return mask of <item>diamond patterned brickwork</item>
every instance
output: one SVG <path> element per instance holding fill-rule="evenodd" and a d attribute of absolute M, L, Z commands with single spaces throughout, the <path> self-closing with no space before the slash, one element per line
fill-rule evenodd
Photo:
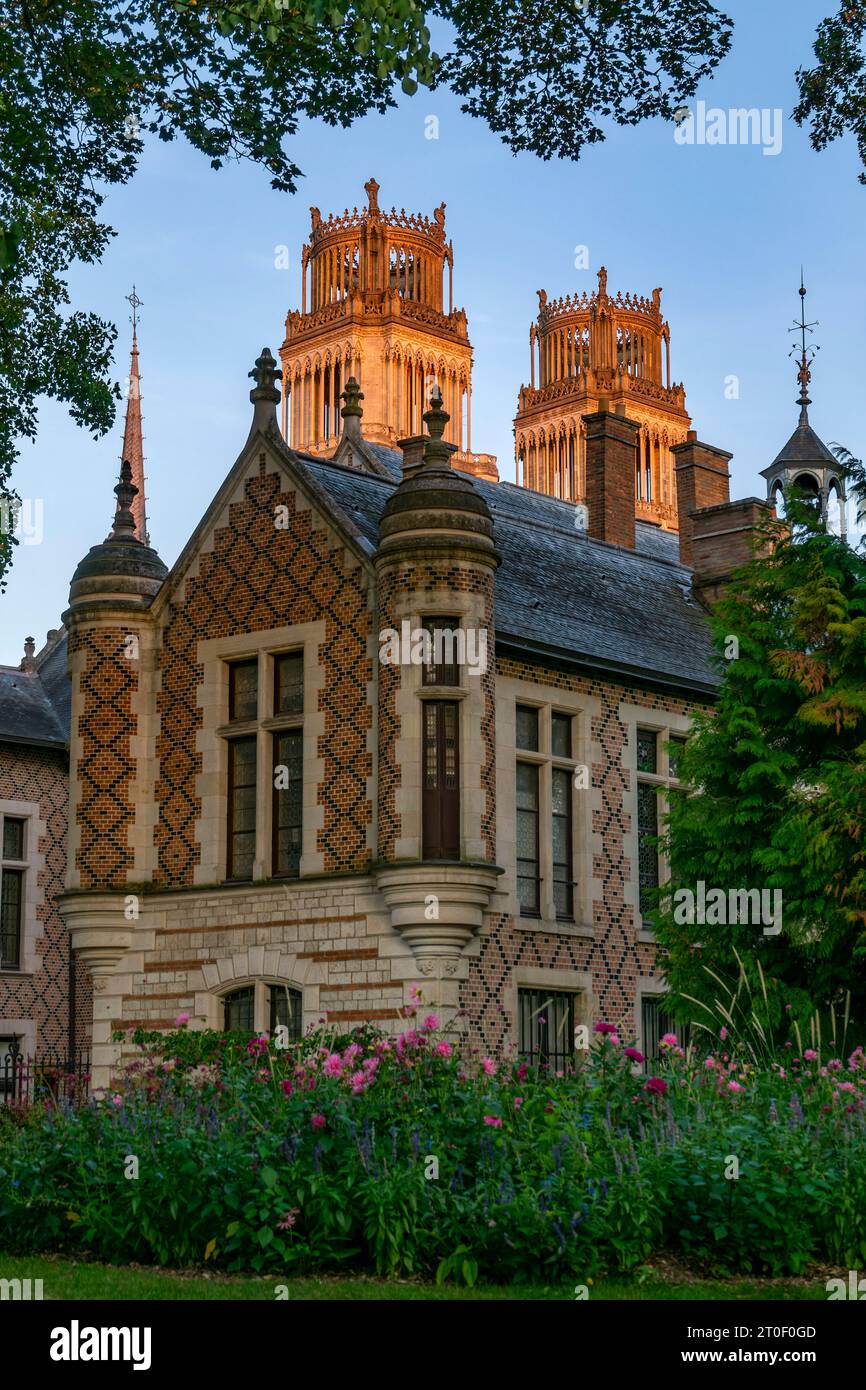
<path fill-rule="evenodd" d="M 633 1030 L 637 978 L 656 975 L 654 945 L 640 940 L 632 906 L 625 902 L 625 884 L 636 880 L 637 866 L 630 863 L 623 838 L 633 829 L 624 803 L 630 776 L 621 759 L 628 732 L 619 712 L 621 703 L 643 706 L 647 711 L 688 715 L 692 706 L 684 699 L 502 658 L 496 667 L 500 675 L 585 694 L 600 702 L 600 714 L 592 720 L 591 736 L 601 749 L 602 761 L 591 768 L 592 782 L 602 804 L 593 811 L 592 831 L 600 837 L 602 851 L 593 855 L 593 938 L 522 929 L 507 915 L 492 916 L 484 926 L 480 954 L 469 962 L 469 979 L 462 985 L 461 1004 L 466 1010 L 472 1032 L 490 1049 L 500 1049 L 509 1038 L 512 1021 L 501 1006 L 515 967 L 526 966 L 590 972 L 601 1018 L 622 1024 L 625 1033 Z"/>
<path fill-rule="evenodd" d="M 397 616 L 397 601 L 408 595 L 416 596 L 421 612 L 442 604 L 432 596 L 445 588 L 460 593 L 480 594 L 484 599 L 483 624 L 487 631 L 487 669 L 481 677 L 470 677 L 480 682 L 484 698 L 482 732 L 485 753 L 481 776 L 482 789 L 486 792 L 481 824 L 486 860 L 495 861 L 496 825 L 495 787 L 495 651 L 493 613 L 493 581 L 491 572 L 458 564 L 450 565 L 403 565 L 385 570 L 379 575 L 379 606 L 378 629 L 393 628 L 400 632 L 400 620 Z M 392 664 L 382 664 L 379 671 L 378 777 L 379 783 L 378 818 L 378 855 L 382 863 L 394 858 L 396 840 L 402 834 L 401 819 L 395 801 L 398 779 L 395 757 L 395 743 L 401 731 L 395 701 L 401 682 L 400 670 Z"/>
<path fill-rule="evenodd" d="M 243 500 L 230 506 L 229 525 L 216 531 L 212 550 L 200 555 L 197 570 L 186 578 L 179 601 L 171 605 L 163 637 L 161 693 L 158 698 L 160 732 L 157 741 L 159 823 L 155 832 L 159 859 L 155 881 L 161 885 L 191 884 L 199 855 L 195 824 L 202 811 L 194 786 L 202 765 L 195 739 L 202 720 L 196 696 L 204 674 L 197 660 L 197 642 L 294 624 L 325 620 L 327 636 L 319 657 L 325 663 L 325 677 L 319 700 L 325 723 L 318 750 L 326 771 L 317 793 L 325 818 L 316 840 L 327 872 L 358 870 L 370 861 L 366 836 L 372 813 L 366 782 L 372 770 L 366 739 L 373 720 L 366 689 L 372 674 L 367 648 L 370 620 L 361 569 L 349 566 L 340 552 L 333 549 L 325 529 L 310 510 L 296 510 L 294 493 L 280 492 L 281 478 L 276 472 L 262 472 L 246 481 Z M 275 528 L 275 507 L 288 507 L 288 526 Z"/>
<path fill-rule="evenodd" d="M 57 896 L 63 892 L 66 862 L 66 822 L 68 802 L 68 771 L 65 755 L 52 750 L 4 746 L 0 751 L 0 799 L 38 803 L 45 830 L 36 849 L 44 858 L 37 885 L 43 898 L 36 911 L 43 932 L 36 942 L 38 966 L 34 975 L 4 973 L 0 978 L 0 1019 L 32 1019 L 37 1023 L 36 1046 L 38 1052 L 67 1048 L 69 984 L 69 939 L 55 904 Z M 88 1044 L 91 1009 L 90 978 L 82 965 L 77 962 L 76 977 L 77 1047 Z"/>
<path fill-rule="evenodd" d="M 81 888 L 123 887 L 134 861 L 127 834 L 135 816 L 129 789 L 135 774 L 135 763 L 130 751 L 130 737 L 135 731 L 131 699 L 137 690 L 139 662 L 125 656 L 127 632 L 121 629 L 75 629 L 70 635 L 70 659 L 74 662 L 85 656 L 80 673 L 77 728 L 72 733 L 81 740 L 77 769 L 80 794 L 77 809 L 79 839 L 75 867 L 79 871 Z"/>

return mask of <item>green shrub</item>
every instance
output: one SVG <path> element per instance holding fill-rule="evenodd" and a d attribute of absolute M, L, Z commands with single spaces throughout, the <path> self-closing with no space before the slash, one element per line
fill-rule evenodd
<path fill-rule="evenodd" d="M 111 1092 L 80 1107 L 52 1099 L 0 1124 L 0 1245 L 13 1252 L 87 1252 L 103 1260 L 295 1272 L 353 1267 L 384 1275 L 550 1282 L 637 1267 L 662 1250 L 682 1253 L 720 1272 L 796 1274 L 812 1259 L 858 1267 L 866 1261 L 866 1064 L 862 1050 L 824 1064 L 813 1051 L 760 1066 L 725 1038 L 722 1056 L 696 1057 L 667 1037 L 657 1076 L 648 1079 L 609 1025 L 600 1024 L 592 1048 L 568 1075 L 461 1051 L 430 1016 L 395 1040 L 367 1031 L 337 1040 L 320 1032 L 282 1051 L 266 1039 L 185 1031 L 140 1038 L 141 1052 Z"/>

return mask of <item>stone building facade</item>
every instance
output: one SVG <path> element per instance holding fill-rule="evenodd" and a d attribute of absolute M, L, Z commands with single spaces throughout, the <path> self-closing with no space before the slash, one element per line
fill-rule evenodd
<path fill-rule="evenodd" d="M 513 1048 L 534 1059 L 565 1063 L 577 1024 L 607 1018 L 654 1053 L 666 991 L 644 915 L 649 891 L 666 873 L 652 838 L 695 710 L 711 703 L 718 685 L 705 611 L 743 560 L 770 502 L 728 499 L 728 454 L 686 433 L 672 446 L 677 520 L 642 512 L 635 487 L 644 427 L 627 400 L 588 396 L 581 417 L 583 518 L 572 499 L 486 477 L 467 462 L 437 382 L 420 417 L 385 428 L 370 370 L 341 382 L 341 430 L 305 449 L 280 432 L 281 372 L 266 348 L 252 370 L 252 428 L 233 466 L 170 571 L 149 544 L 139 495 L 144 463 L 123 462 L 112 531 L 77 566 L 61 631 L 17 672 L 0 673 L 0 812 L 31 816 L 32 862 L 3 861 L 0 872 L 25 870 L 30 980 L 0 970 L 0 1036 L 43 1030 L 50 1041 L 72 1027 L 62 971 L 77 960 L 74 1026 L 92 1038 L 94 1085 L 106 1086 L 133 1028 L 169 1029 L 185 1013 L 193 1027 L 304 1031 L 316 1025 L 402 1027 L 414 988 L 451 1024 L 491 1051 Z M 289 387 L 297 389 L 295 360 L 283 345 Z"/>
<path fill-rule="evenodd" d="M 73 579 L 67 614 L 71 694 L 69 865 L 60 908 L 76 952 L 93 976 L 94 1078 L 103 1085 L 122 1052 L 113 1035 L 139 1026 L 166 1028 L 183 1012 L 194 1027 L 355 1025 L 401 1026 L 412 987 L 485 1046 L 562 1056 L 575 1023 L 607 1016 L 639 1037 L 663 991 L 639 895 L 664 869 L 648 850 L 657 790 L 672 776 L 669 739 L 685 736 L 694 707 L 711 701 L 714 688 L 704 610 L 693 598 L 674 538 L 635 519 L 628 421 L 609 411 L 590 418 L 597 486 L 622 489 L 588 532 L 575 529 L 573 506 L 509 484 L 485 482 L 456 467 L 440 396 L 424 414 L 425 431 L 366 467 L 362 417 L 353 416 L 357 456 L 352 465 L 288 448 L 277 426 L 278 373 L 266 349 L 254 368 L 252 429 L 242 452 L 170 573 L 136 534 L 130 471 L 125 465 L 113 533 L 84 558 Z M 484 634 L 484 660 L 423 658 L 383 659 L 389 635 Z M 678 462 L 683 474 L 703 476 L 701 446 L 692 438 Z"/>

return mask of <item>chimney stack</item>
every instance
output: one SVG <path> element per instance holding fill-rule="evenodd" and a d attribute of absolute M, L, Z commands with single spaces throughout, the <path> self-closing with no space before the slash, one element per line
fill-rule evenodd
<path fill-rule="evenodd" d="M 410 476 L 417 472 L 423 463 L 425 446 L 428 437 L 425 433 L 400 439 L 397 443 L 402 452 L 402 471 L 404 477 Z"/>
<path fill-rule="evenodd" d="M 775 510 L 771 503 L 752 497 L 700 509 L 692 513 L 693 526 L 691 539 L 693 558 L 694 584 L 704 602 L 710 605 L 721 596 L 733 573 L 751 560 L 755 552 L 754 545 L 756 532 L 764 523 L 775 516 Z"/>
<path fill-rule="evenodd" d="M 680 558 L 682 564 L 691 567 L 695 564 L 693 542 L 695 511 L 728 503 L 729 499 L 729 464 L 732 454 L 698 441 L 696 432 L 690 429 L 685 442 L 671 446 L 676 460 L 675 464 Z"/>
<path fill-rule="evenodd" d="M 590 536 L 631 549 L 635 548 L 635 498 L 636 450 L 639 425 L 623 414 L 609 412 L 606 402 L 600 402 L 600 410 L 583 416 L 586 429 L 586 499 L 588 510 L 587 532 Z"/>

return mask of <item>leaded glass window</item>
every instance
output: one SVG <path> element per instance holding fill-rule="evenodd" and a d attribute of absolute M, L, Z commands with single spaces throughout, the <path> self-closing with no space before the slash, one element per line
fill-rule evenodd
<path fill-rule="evenodd" d="M 539 812 L 539 767 L 534 764 L 518 762 L 517 767 L 517 876 L 518 896 L 521 912 L 527 915 L 538 915 L 540 911 Z"/>
<path fill-rule="evenodd" d="M 651 842 L 658 833 L 658 793 L 655 785 L 651 784 L 639 783 L 637 789 L 638 811 L 638 848 L 640 905 L 642 913 L 646 916 L 653 905 L 653 890 L 659 885 L 659 859 L 658 846 Z"/>
<path fill-rule="evenodd" d="M 275 733 L 273 737 L 274 788 L 273 797 L 273 874 L 278 875 L 295 875 L 299 874 L 302 844 L 303 758 L 303 730 L 298 728 Z"/>

